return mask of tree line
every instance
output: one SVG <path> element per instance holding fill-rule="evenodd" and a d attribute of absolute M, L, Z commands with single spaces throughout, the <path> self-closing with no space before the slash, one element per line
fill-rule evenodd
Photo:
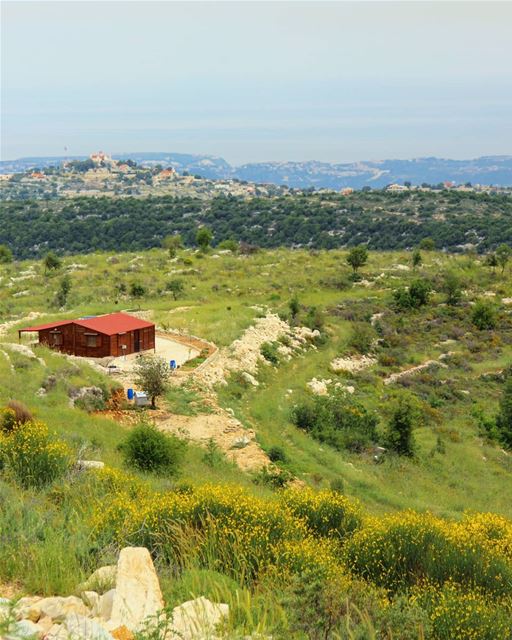
<path fill-rule="evenodd" d="M 481 253 L 492 251 L 502 242 L 512 244 L 512 199 L 507 196 L 480 194 L 465 195 L 444 193 L 387 194 L 383 192 L 360 192 L 347 197 L 332 193 L 246 199 L 222 196 L 207 201 L 190 197 L 180 198 L 169 196 L 138 198 L 83 197 L 53 201 L 5 201 L 0 211 L 0 245 L 4 245 L 19 259 L 39 257 L 51 250 L 61 254 L 84 253 L 100 250 L 111 251 L 143 250 L 160 245 L 166 236 L 179 234 L 186 246 L 194 246 L 198 228 L 210 228 L 214 247 L 222 241 L 233 240 L 266 248 L 283 246 L 327 249 L 365 244 L 371 250 L 395 250 L 418 246 L 426 238 L 431 238 L 435 248 L 458 252 L 472 246 Z"/>

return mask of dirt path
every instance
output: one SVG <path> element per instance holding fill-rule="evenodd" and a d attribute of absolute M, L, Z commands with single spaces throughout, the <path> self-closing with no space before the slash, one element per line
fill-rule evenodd
<path fill-rule="evenodd" d="M 254 431 L 246 428 L 235 418 L 218 406 L 214 413 L 193 416 L 173 415 L 161 416 L 154 422 L 160 430 L 173 433 L 204 445 L 206 445 L 211 438 L 226 456 L 228 460 L 235 462 L 243 471 L 252 472 L 270 464 L 269 458 L 256 441 Z"/>

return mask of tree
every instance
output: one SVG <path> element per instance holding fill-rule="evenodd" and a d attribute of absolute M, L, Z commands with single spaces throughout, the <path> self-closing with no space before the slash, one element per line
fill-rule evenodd
<path fill-rule="evenodd" d="M 49 271 L 56 270 L 60 268 L 62 264 L 61 260 L 55 253 L 50 251 L 46 255 L 43 261 L 43 266 L 44 264 L 45 271 Z"/>
<path fill-rule="evenodd" d="M 55 300 L 57 307 L 64 307 L 67 301 L 68 295 L 71 289 L 71 278 L 67 273 L 60 281 L 59 289 L 57 292 Z"/>
<path fill-rule="evenodd" d="M 410 456 L 414 456 L 414 446 L 413 431 L 416 422 L 415 411 L 409 399 L 405 398 L 400 398 L 398 404 L 394 410 L 388 427 L 387 436 L 387 441 L 388 447 L 399 455 Z"/>
<path fill-rule="evenodd" d="M 435 248 L 435 244 L 433 239 L 431 238 L 426 238 L 422 239 L 419 245 L 419 249 L 426 251 L 433 251 Z"/>
<path fill-rule="evenodd" d="M 419 249 L 414 250 L 412 256 L 412 260 L 413 268 L 415 269 L 422 264 L 422 258 L 421 253 Z"/>
<path fill-rule="evenodd" d="M 512 255 L 512 249 L 508 245 L 503 243 L 504 244 L 500 244 L 496 250 L 496 258 L 498 263 L 501 267 L 503 275 L 506 266 L 509 260 Z"/>
<path fill-rule="evenodd" d="M 161 358 L 155 356 L 145 355 L 139 357 L 135 365 L 135 383 L 151 398 L 151 408 L 156 409 L 156 399 L 165 393 L 168 387 L 168 383 L 170 372 L 167 362 Z"/>
<path fill-rule="evenodd" d="M 171 259 L 175 257 L 177 253 L 178 249 L 182 248 L 183 246 L 181 235 L 178 234 L 174 235 L 169 235 L 164 238 L 162 242 L 162 247 L 168 250 L 169 256 Z"/>
<path fill-rule="evenodd" d="M 0 264 L 6 264 L 12 262 L 13 258 L 13 256 L 12 252 L 8 246 L 3 244 L 1 245 L 0 246 Z"/>
<path fill-rule="evenodd" d="M 172 292 L 174 300 L 177 300 L 184 291 L 184 284 L 182 280 L 178 279 L 173 279 L 167 283 L 166 288 L 168 291 Z"/>
<path fill-rule="evenodd" d="M 354 274 L 357 273 L 358 269 L 366 264 L 368 259 L 368 251 L 365 245 L 359 245 L 350 249 L 347 259 L 347 263 L 352 267 Z"/>
<path fill-rule="evenodd" d="M 505 385 L 500 403 L 500 409 L 496 421 L 496 425 L 498 432 L 498 436 L 500 440 L 507 448 L 512 449 L 512 375 L 509 375 L 506 380 Z"/>
<path fill-rule="evenodd" d="M 457 305 L 460 301 L 462 297 L 462 288 L 461 283 L 457 275 L 452 272 L 450 272 L 444 275 L 444 281 L 442 286 L 443 290 L 446 295 L 446 304 L 453 306 Z"/>
<path fill-rule="evenodd" d="M 475 303 L 472 311 L 471 318 L 472 323 L 480 330 L 490 329 L 494 329 L 496 325 L 496 308 L 489 302 L 484 300 L 480 300 Z"/>
<path fill-rule="evenodd" d="M 196 243 L 201 250 L 201 251 L 206 252 L 210 245 L 213 238 L 212 231 L 206 227 L 201 227 L 196 234 Z"/>
<path fill-rule="evenodd" d="M 492 252 L 487 255 L 485 261 L 486 265 L 492 268 L 493 273 L 495 273 L 495 270 L 498 265 L 498 258 L 496 254 L 497 253 Z"/>

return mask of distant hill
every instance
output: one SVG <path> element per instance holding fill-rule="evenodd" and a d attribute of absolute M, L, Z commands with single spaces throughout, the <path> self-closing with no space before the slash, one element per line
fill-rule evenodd
<path fill-rule="evenodd" d="M 394 160 L 368 161 L 338 164 L 314 161 L 300 162 L 262 162 L 233 166 L 221 157 L 163 152 L 135 152 L 112 155 L 116 159 L 131 159 L 145 166 L 158 165 L 171 166 L 181 173 L 185 171 L 213 179 L 235 178 L 258 183 L 270 183 L 299 188 L 328 188 L 337 189 L 348 187 L 359 189 L 364 187 L 381 188 L 391 183 L 436 184 L 445 181 L 452 181 L 458 184 L 467 183 L 506 186 L 512 186 L 512 156 L 489 156 L 468 160 L 454 160 L 431 157 L 408 160 Z M 71 159 L 84 159 L 85 155 L 70 157 L 34 157 L 0 162 L 0 173 L 22 172 L 37 167 L 54 166 Z"/>

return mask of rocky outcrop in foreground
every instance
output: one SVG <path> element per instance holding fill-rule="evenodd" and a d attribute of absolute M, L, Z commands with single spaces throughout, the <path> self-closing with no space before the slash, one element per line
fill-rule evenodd
<path fill-rule="evenodd" d="M 184 603 L 170 611 L 166 610 L 157 575 L 147 548 L 128 547 L 121 550 L 117 565 L 101 567 L 78 589 L 79 596 L 59 597 L 25 597 L 15 602 L 0 597 L 0 620 L 10 620 L 9 628 L 4 633 L 3 640 L 133 640 L 137 632 L 148 632 L 148 637 L 157 637 L 149 634 L 158 628 L 158 636 L 162 640 L 202 640 L 211 639 L 216 627 L 229 615 L 229 605 L 214 603 L 202 597 Z"/>

